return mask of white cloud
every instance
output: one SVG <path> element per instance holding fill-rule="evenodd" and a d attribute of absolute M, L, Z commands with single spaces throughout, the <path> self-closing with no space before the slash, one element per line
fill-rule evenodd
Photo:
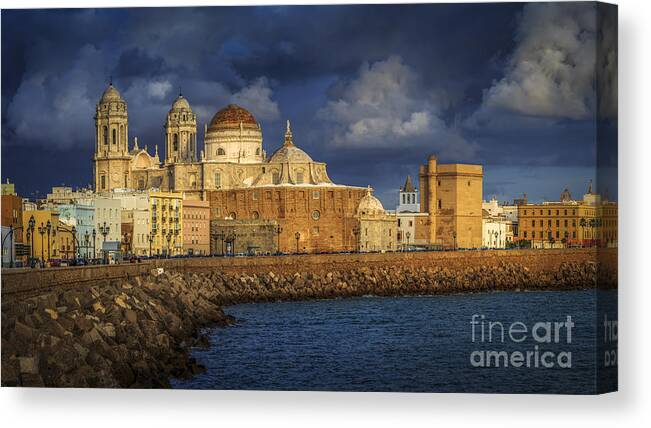
<path fill-rule="evenodd" d="M 273 92 L 269 85 L 269 80 L 265 77 L 261 77 L 231 96 L 231 101 L 247 109 L 259 120 L 276 120 L 280 117 L 280 113 L 278 105 L 272 98 Z"/>
<path fill-rule="evenodd" d="M 172 88 L 172 86 L 170 82 L 166 80 L 160 81 L 149 82 L 147 86 L 148 95 L 152 98 L 159 100 L 163 100 L 165 98 Z"/>
<path fill-rule="evenodd" d="M 510 111 L 524 115 L 581 119 L 588 117 L 594 112 L 595 94 L 594 88 L 596 40 L 596 16 L 595 5 L 591 3 L 534 3 L 525 5 L 517 34 L 517 45 L 505 71 L 505 76 L 485 92 L 483 104 L 478 114 L 495 109 Z"/>
<path fill-rule="evenodd" d="M 440 106 L 433 101 L 442 98 L 423 89 L 418 75 L 397 56 L 392 56 L 387 59 L 370 64 L 363 64 L 355 80 L 338 85 L 338 98 L 330 101 L 318 113 L 319 118 L 331 124 L 333 128 L 333 144 L 351 147 L 387 147 L 399 144 L 407 146 L 426 145 L 439 152 L 444 151 L 467 160 L 473 157 L 477 147 L 464 140 L 456 130 L 449 128 L 439 116 Z"/>

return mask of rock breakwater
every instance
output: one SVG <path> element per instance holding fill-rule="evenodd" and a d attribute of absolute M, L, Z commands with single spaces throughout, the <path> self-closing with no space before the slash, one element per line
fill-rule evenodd
<path fill-rule="evenodd" d="M 616 287 L 616 274 L 599 272 L 596 263 L 562 263 L 555 271 L 533 274 L 525 266 L 515 263 L 503 263 L 498 266 L 482 266 L 459 269 L 394 266 L 373 269 L 362 267 L 353 269 L 312 272 L 248 274 L 153 272 L 152 275 L 58 292 L 52 291 L 40 296 L 4 302 L 2 306 L 2 385 L 7 386 L 107 387 L 155 388 L 169 386 L 170 378 L 190 376 L 203 370 L 202 366 L 189 355 L 192 346 L 209 346 L 206 337 L 201 335 L 201 328 L 213 325 L 226 326 L 235 322 L 220 309 L 225 305 L 240 303 L 349 297 L 368 295 L 390 296 L 509 290 L 573 289 L 595 287 L 598 275 L 600 286 Z"/>

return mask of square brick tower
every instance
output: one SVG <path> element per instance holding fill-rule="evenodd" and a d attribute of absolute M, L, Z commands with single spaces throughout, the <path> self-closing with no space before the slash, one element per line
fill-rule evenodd
<path fill-rule="evenodd" d="M 430 155 L 427 164 L 420 166 L 419 174 L 421 193 L 420 211 L 429 213 L 429 229 L 430 245 L 441 245 L 446 248 L 479 248 L 482 244 L 482 208 L 483 186 L 483 169 L 481 165 L 461 164 L 439 164 L 436 155 Z"/>

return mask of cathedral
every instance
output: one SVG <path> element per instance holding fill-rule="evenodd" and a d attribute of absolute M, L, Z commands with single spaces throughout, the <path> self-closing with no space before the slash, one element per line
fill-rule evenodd
<path fill-rule="evenodd" d="M 277 235 L 277 251 L 287 251 L 293 248 L 298 252 L 363 251 L 384 251 L 396 249 L 396 231 L 395 218 L 386 214 L 380 201 L 372 195 L 371 188 L 334 184 L 328 176 L 325 163 L 316 161 L 294 144 L 291 128 L 288 120 L 283 144 L 268 157 L 264 149 L 261 126 L 250 112 L 232 103 L 216 112 L 209 124 L 204 126 L 204 150 L 197 150 L 197 118 L 187 99 L 180 94 L 172 104 L 165 121 L 165 158 L 161 162 L 157 144 L 153 155 L 135 139 L 133 145 L 129 145 L 127 103 L 111 83 L 97 104 L 95 118 L 96 129 L 94 162 L 94 184 L 96 192 L 100 193 L 123 189 L 145 190 L 150 189 L 183 193 L 184 199 L 206 200 L 210 202 L 211 235 L 215 236 L 224 221 L 246 222 L 247 227 L 269 223 Z M 239 245 L 254 245 L 240 240 Z"/>
<path fill-rule="evenodd" d="M 141 190 L 155 188 L 165 191 L 184 192 L 188 199 L 206 199 L 206 192 L 213 190 L 224 190 L 246 187 L 295 184 L 324 185 L 333 184 L 327 175 L 325 163 L 313 161 L 309 155 L 294 145 L 288 121 L 284 144 L 267 158 L 263 145 L 262 130 L 253 115 L 244 108 L 231 104 L 218 111 L 204 128 L 204 150 L 197 151 L 197 119 L 187 99 L 180 94 L 172 104 L 165 121 L 165 158 L 161 164 L 157 146 L 153 156 L 148 152 L 147 147 L 141 148 L 135 138 L 133 146 L 129 147 L 127 103 L 111 83 L 103 94 L 96 108 L 96 143 L 94 159 L 94 181 L 96 192 L 109 192 L 118 188 L 127 188 Z"/>

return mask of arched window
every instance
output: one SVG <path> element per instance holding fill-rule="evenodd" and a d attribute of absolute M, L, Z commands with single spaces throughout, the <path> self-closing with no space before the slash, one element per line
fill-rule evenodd
<path fill-rule="evenodd" d="M 273 184 L 279 184 L 280 182 L 280 176 L 279 172 L 275 171 L 272 174 L 272 180 Z"/>
<path fill-rule="evenodd" d="M 218 156 L 222 156 L 225 155 L 225 150 L 221 147 L 217 149 L 217 154 Z"/>
<path fill-rule="evenodd" d="M 255 154 L 259 156 L 260 154 L 260 148 L 256 148 L 256 150 Z"/>
<path fill-rule="evenodd" d="M 112 143 L 115 144 L 116 144 L 117 140 L 117 133 L 115 128 L 113 129 L 112 130 Z"/>
<path fill-rule="evenodd" d="M 140 190 L 144 190 L 145 186 L 144 178 L 140 177 L 138 183 L 138 187 Z"/>
<path fill-rule="evenodd" d="M 107 145 L 108 145 L 108 129 L 105 125 L 103 128 L 103 136 L 104 144 Z"/>
<path fill-rule="evenodd" d="M 221 172 L 215 172 L 215 187 L 217 188 L 221 188 Z"/>
<path fill-rule="evenodd" d="M 178 151 L 178 134 L 173 134 L 173 151 Z"/>

